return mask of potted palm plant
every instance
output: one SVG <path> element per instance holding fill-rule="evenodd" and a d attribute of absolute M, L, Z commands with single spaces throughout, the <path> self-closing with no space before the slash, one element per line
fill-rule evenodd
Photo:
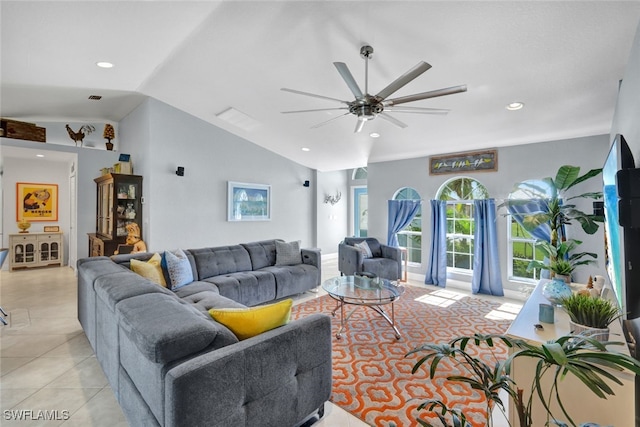
<path fill-rule="evenodd" d="M 558 387 L 559 382 L 565 375 L 577 377 L 591 392 L 604 399 L 614 394 L 607 381 L 620 382 L 617 378 L 605 370 L 629 371 L 640 376 L 640 362 L 625 354 L 609 352 L 605 346 L 624 345 L 618 342 L 602 342 L 584 335 L 567 335 L 538 346 L 506 335 L 486 335 L 476 334 L 472 336 L 458 337 L 445 344 L 427 344 L 413 350 L 407 354 L 426 353 L 419 358 L 412 370 L 413 374 L 424 366 L 428 367 L 431 381 L 435 378 L 438 368 L 447 361 L 463 368 L 463 374 L 448 376 L 447 380 L 464 384 L 481 393 L 486 403 L 486 426 L 492 426 L 492 408 L 496 407 L 505 414 L 506 406 L 498 393 L 503 390 L 514 400 L 520 427 L 530 427 L 534 425 L 532 419 L 532 405 L 534 397 L 540 400 L 547 414 L 546 424 L 537 419 L 535 426 L 548 425 L 552 422 L 563 425 L 557 418 L 565 418 L 572 427 L 576 425 L 562 403 Z M 446 403 L 437 399 L 427 399 L 419 405 L 418 410 L 432 411 L 445 427 L 468 427 L 472 425 L 461 408 L 448 408 Z M 522 357 L 537 360 L 536 375 L 531 384 L 516 384 L 511 377 L 513 361 Z M 499 344 L 515 349 L 506 360 L 500 361 L 492 350 Z M 493 363 L 484 361 L 477 353 L 484 348 L 494 357 Z M 555 400 L 561 410 L 562 414 L 553 414 L 550 404 Z M 422 419 L 417 422 L 424 427 L 437 427 Z M 545 376 L 551 376 L 551 382 L 542 381 Z M 550 384 L 549 389 L 543 384 Z"/>
<path fill-rule="evenodd" d="M 609 335 L 609 325 L 614 321 L 621 317 L 622 314 L 614 303 L 606 299 L 593 297 L 587 294 L 577 293 L 565 298 L 562 298 L 560 302 L 570 318 L 570 325 L 574 334 L 582 333 L 587 334 L 600 341 L 608 341 Z"/>

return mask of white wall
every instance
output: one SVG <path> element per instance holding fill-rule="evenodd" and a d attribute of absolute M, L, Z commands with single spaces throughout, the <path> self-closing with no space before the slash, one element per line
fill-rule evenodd
<path fill-rule="evenodd" d="M 317 246 L 322 249 L 323 255 L 332 254 L 337 254 L 338 245 L 348 234 L 347 226 L 349 219 L 349 189 L 347 185 L 347 175 L 346 171 L 335 171 L 331 172 L 317 172 Z M 325 196 L 332 195 L 334 198 L 338 192 L 342 194 L 339 202 L 334 205 L 324 202 Z"/>
<path fill-rule="evenodd" d="M 15 222 L 15 184 L 22 181 L 33 182 L 58 183 L 60 192 L 59 209 L 59 222 L 45 224 L 58 225 L 65 234 L 65 261 L 68 260 L 69 246 L 69 174 L 72 162 L 77 165 L 77 238 L 76 245 L 78 258 L 88 257 L 88 240 L 87 233 L 95 233 L 96 187 L 93 179 L 100 176 L 100 168 L 112 166 L 118 159 L 119 153 L 102 149 L 84 148 L 48 142 L 46 144 L 0 137 L 0 152 L 2 160 L 3 177 L 2 181 L 3 193 L 3 248 L 8 244 L 8 234 L 18 231 Z M 38 224 L 31 227 L 31 231 L 42 231 L 42 226 Z M 45 159 L 36 159 L 35 154 L 39 152 L 45 153 Z M 21 170 L 16 172 L 16 166 Z"/>
<path fill-rule="evenodd" d="M 488 190 L 491 197 L 496 199 L 498 204 L 507 197 L 514 184 L 523 180 L 541 178 L 549 176 L 554 177 L 559 167 L 565 164 L 580 166 L 582 173 L 602 166 L 608 150 L 608 134 L 583 138 L 499 148 L 498 153 L 498 171 L 494 172 L 471 173 L 466 175 L 480 181 Z M 387 202 L 400 187 L 413 187 L 418 191 L 423 199 L 423 261 L 420 268 L 409 269 L 414 273 L 424 275 L 428 266 L 429 246 L 431 240 L 429 219 L 430 211 L 428 200 L 433 199 L 441 185 L 456 175 L 429 175 L 429 159 L 425 157 L 416 159 L 368 164 L 369 221 L 369 235 L 386 236 L 387 228 Z M 572 237 L 583 241 L 582 249 L 598 254 L 599 263 L 596 268 L 585 267 L 576 270 L 576 280 L 586 282 L 590 274 L 604 274 L 604 249 L 602 229 L 592 236 L 587 236 L 577 224 L 570 232 Z M 521 285 L 507 281 L 507 223 L 502 210 L 498 216 L 498 235 L 503 284 L 507 288 L 516 289 Z M 601 191 L 602 183 L 601 178 L 595 178 L 575 188 L 579 193 L 590 191 Z M 584 200 L 576 204 L 586 212 L 592 212 L 591 202 Z"/>
<path fill-rule="evenodd" d="M 132 154 L 135 173 L 143 175 L 144 212 L 143 235 L 150 250 L 161 250 L 179 247 L 192 248 L 233 244 L 271 238 L 281 238 L 287 240 L 301 240 L 303 247 L 316 246 L 314 224 L 314 193 L 301 184 L 306 180 L 313 180 L 314 171 L 288 160 L 226 131 L 154 99 L 149 99 L 121 121 L 119 130 L 123 151 Z M 244 222 L 227 222 L 227 184 L 228 180 L 271 185 L 272 221 Z M 174 173 L 178 165 L 185 168 L 185 175 L 181 178 Z"/>

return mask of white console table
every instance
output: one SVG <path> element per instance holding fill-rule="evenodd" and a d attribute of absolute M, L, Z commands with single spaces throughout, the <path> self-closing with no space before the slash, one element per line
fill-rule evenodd
<path fill-rule="evenodd" d="M 623 373 L 615 372 L 614 375 L 624 384 L 620 386 L 608 381 L 615 394 L 605 400 L 600 398 L 573 376 L 569 375 L 562 381 L 559 387 L 561 399 L 567 411 L 577 424 L 588 422 L 598 423 L 604 426 L 614 426 L 618 427 L 633 426 L 635 422 L 635 376 L 627 372 Z M 542 287 L 546 280 L 541 280 L 507 331 L 508 335 L 539 345 L 570 333 L 569 318 L 562 308 L 555 307 L 555 324 L 543 323 L 538 321 L 539 303 L 550 303 L 542 294 Z M 529 389 L 534 377 L 537 360 L 524 357 L 516 360 L 513 366 L 512 378 L 521 388 L 525 389 L 525 400 L 528 399 Z M 533 425 L 542 426 L 546 421 L 546 412 L 537 398 L 534 398 L 532 413 Z M 625 342 L 621 322 L 617 321 L 610 325 L 610 341 Z M 517 425 L 517 414 L 514 403 L 510 398 L 509 418 L 512 425 Z M 628 347 L 624 346 L 610 346 L 611 351 L 629 355 Z M 562 419 L 562 412 L 556 403 L 551 407 L 555 416 L 560 420 L 568 422 Z M 544 331 L 537 331 L 533 326 L 538 323 L 544 326 Z M 544 381 L 545 390 L 549 390 L 551 381 Z"/>
<path fill-rule="evenodd" d="M 40 267 L 52 265 L 62 265 L 63 249 L 63 233 L 59 232 L 35 232 L 31 233 L 9 234 L 9 241 L 10 248 L 9 261 L 10 271 L 21 268 Z"/>

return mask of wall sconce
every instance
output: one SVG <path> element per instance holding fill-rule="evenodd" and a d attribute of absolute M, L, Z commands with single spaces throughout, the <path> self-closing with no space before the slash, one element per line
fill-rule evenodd
<path fill-rule="evenodd" d="M 336 204 L 340 201 L 341 197 L 341 192 L 338 191 L 335 196 L 329 195 L 325 195 L 324 201 L 325 205 L 327 203 L 331 203 L 329 204 L 334 205 Z"/>
<path fill-rule="evenodd" d="M 184 176 L 184 167 L 182 167 L 178 166 L 176 171 L 176 175 L 180 176 Z"/>
<path fill-rule="evenodd" d="M 304 188 L 305 187 L 309 187 L 310 186 L 310 182 L 309 180 L 305 180 L 303 183 Z"/>

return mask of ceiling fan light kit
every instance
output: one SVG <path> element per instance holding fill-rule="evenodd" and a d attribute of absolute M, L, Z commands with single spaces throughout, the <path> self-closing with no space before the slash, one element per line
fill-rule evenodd
<path fill-rule="evenodd" d="M 284 111 L 283 114 L 311 112 L 346 110 L 344 114 L 332 118 L 312 126 L 313 129 L 322 126 L 338 118 L 351 114 L 357 117 L 355 132 L 359 132 L 363 129 L 365 122 L 372 120 L 379 117 L 401 128 L 406 128 L 408 125 L 387 113 L 400 113 L 429 114 L 446 114 L 450 110 L 418 107 L 409 107 L 403 106 L 396 109 L 396 105 L 463 92 L 467 90 L 466 85 L 455 86 L 391 99 L 387 98 L 413 80 L 431 68 L 430 64 L 422 61 L 374 95 L 368 93 L 368 63 L 373 54 L 373 48 L 367 44 L 360 48 L 360 54 L 365 61 L 365 80 L 364 93 L 360 88 L 346 64 L 341 62 L 333 62 L 336 68 L 355 98 L 352 102 L 282 87 L 281 90 L 296 94 L 308 96 L 327 100 L 339 102 L 345 106 L 331 108 Z"/>

